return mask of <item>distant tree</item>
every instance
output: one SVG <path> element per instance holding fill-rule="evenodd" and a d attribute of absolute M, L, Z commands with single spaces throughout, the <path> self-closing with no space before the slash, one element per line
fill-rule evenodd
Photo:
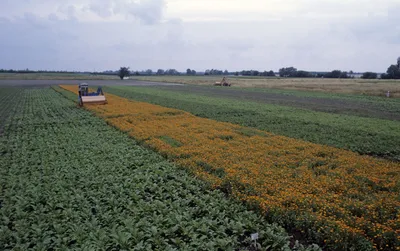
<path fill-rule="evenodd" d="M 275 77 L 275 75 L 274 71 L 270 70 L 267 74 L 266 76 L 271 77 Z"/>
<path fill-rule="evenodd" d="M 363 74 L 361 78 L 366 79 L 376 79 L 378 75 L 377 73 L 371 72 L 367 72 L 363 73 Z"/>
<path fill-rule="evenodd" d="M 179 75 L 179 72 L 175 69 L 169 69 L 165 71 L 165 74 L 168 75 Z"/>
<path fill-rule="evenodd" d="M 262 76 L 263 74 L 256 70 L 243 70 L 241 73 L 242 76 Z"/>
<path fill-rule="evenodd" d="M 343 72 L 339 70 L 334 70 L 331 72 L 325 73 L 323 77 L 328 78 L 349 78 L 349 76 L 347 72 Z"/>
<path fill-rule="evenodd" d="M 397 64 L 395 65 L 390 65 L 386 72 L 386 74 L 381 74 L 381 79 L 400 79 L 400 56 L 397 60 Z"/>
<path fill-rule="evenodd" d="M 307 78 L 312 77 L 314 76 L 310 73 L 309 72 L 300 70 L 301 71 L 297 71 L 295 74 L 295 77 L 302 78 Z"/>
<path fill-rule="evenodd" d="M 186 70 L 186 74 L 189 75 L 196 75 L 197 72 L 195 70 L 191 70 L 190 68 Z"/>
<path fill-rule="evenodd" d="M 158 69 L 156 74 L 159 75 L 164 75 L 165 73 L 166 72 L 162 69 Z"/>
<path fill-rule="evenodd" d="M 342 73 L 340 70 L 333 70 L 332 72 L 326 73 L 324 77 L 327 78 L 340 78 L 340 77 Z"/>
<path fill-rule="evenodd" d="M 153 71 L 150 69 L 149 69 L 145 71 L 145 74 L 148 75 L 153 75 Z"/>
<path fill-rule="evenodd" d="M 391 65 L 387 70 L 387 78 L 390 79 L 400 79 L 400 69 L 396 66 L 398 65 Z"/>
<path fill-rule="evenodd" d="M 225 73 L 221 70 L 216 69 L 212 69 L 210 70 L 206 70 L 204 75 L 222 75 Z"/>
<path fill-rule="evenodd" d="M 229 74 L 228 70 L 225 70 L 223 74 L 224 75 L 229 75 Z"/>
<path fill-rule="evenodd" d="M 293 67 L 285 67 L 287 68 L 283 68 L 279 69 L 279 73 L 280 77 L 291 77 L 295 76 L 295 75 L 297 71 L 297 69 Z"/>
<path fill-rule="evenodd" d="M 239 72 L 237 70 L 234 74 L 235 76 L 239 76 Z"/>
<path fill-rule="evenodd" d="M 216 69 L 212 69 L 210 73 L 212 75 L 223 75 L 223 71 L 221 70 Z"/>
<path fill-rule="evenodd" d="M 250 76 L 251 75 L 251 71 L 242 70 L 241 73 L 242 76 Z"/>
<path fill-rule="evenodd" d="M 121 80 L 125 77 L 129 76 L 130 74 L 130 72 L 129 67 L 120 67 L 120 70 L 118 72 L 118 76 L 119 76 Z"/>
<path fill-rule="evenodd" d="M 349 78 L 349 76 L 347 72 L 341 72 L 339 79 L 340 78 Z"/>

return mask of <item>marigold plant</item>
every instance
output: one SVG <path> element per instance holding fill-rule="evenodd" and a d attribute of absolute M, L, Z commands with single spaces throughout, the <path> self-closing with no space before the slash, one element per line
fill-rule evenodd
<path fill-rule="evenodd" d="M 266 217 L 287 227 L 301 230 L 304 234 L 322 242 L 329 249 L 347 249 L 365 237 L 379 250 L 400 250 L 400 203 L 399 199 L 400 185 L 400 163 L 359 155 L 353 152 L 272 134 L 267 132 L 197 117 L 183 111 L 131 100 L 107 94 L 108 105 L 92 105 L 87 108 L 106 120 L 110 124 L 126 132 L 139 141 L 158 151 L 182 166 L 188 168 L 199 177 L 209 182 L 213 187 L 223 189 L 237 198 L 256 206 L 265 213 Z M 76 93 L 76 86 L 60 86 Z"/>

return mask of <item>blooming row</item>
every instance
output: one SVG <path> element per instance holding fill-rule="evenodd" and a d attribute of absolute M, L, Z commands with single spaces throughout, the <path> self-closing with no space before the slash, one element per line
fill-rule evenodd
<path fill-rule="evenodd" d="M 323 240 L 328 247 L 341 247 L 338 241 L 346 236 L 350 241 L 361 236 L 373 242 L 375 248 L 380 250 L 399 249 L 400 235 L 399 201 L 400 183 L 400 164 L 367 156 L 362 156 L 349 151 L 302 141 L 232 124 L 197 117 L 183 111 L 140 102 L 133 101 L 107 94 L 108 105 L 95 105 L 87 107 L 109 123 L 128 133 L 136 139 L 164 154 L 180 165 L 189 169 L 199 177 L 209 182 L 215 187 L 224 189 L 236 197 L 256 205 L 268 216 L 281 223 L 307 232 L 310 227 L 315 238 Z M 65 89 L 76 92 L 76 86 L 61 86 Z"/>

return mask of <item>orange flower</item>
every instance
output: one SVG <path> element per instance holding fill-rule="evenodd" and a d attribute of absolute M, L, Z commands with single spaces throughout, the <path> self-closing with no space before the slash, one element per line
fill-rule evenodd
<path fill-rule="evenodd" d="M 133 101 L 113 95 L 107 94 L 108 105 L 93 105 L 85 107 L 104 119 L 110 124 L 126 132 L 131 136 L 182 166 L 187 168 L 199 177 L 209 182 L 214 187 L 228 189 L 233 196 L 252 203 L 257 202 L 265 212 L 278 211 L 283 213 L 297 212 L 299 219 L 305 213 L 312 215 L 327 227 L 320 230 L 329 236 L 334 229 L 333 225 L 348 233 L 363 235 L 378 244 L 382 234 L 390 232 L 396 234 L 399 230 L 399 213 L 400 203 L 398 199 L 400 179 L 400 164 L 367 156 L 361 156 L 353 152 L 272 134 L 267 132 L 203 118 L 196 117 L 189 113 L 146 103 Z M 76 86 L 60 86 L 65 89 L 76 93 Z"/>

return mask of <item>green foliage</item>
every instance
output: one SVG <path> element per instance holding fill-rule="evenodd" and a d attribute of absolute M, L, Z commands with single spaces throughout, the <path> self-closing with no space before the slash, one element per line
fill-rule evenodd
<path fill-rule="evenodd" d="M 270 70 L 271 71 L 265 71 L 262 73 L 260 73 L 261 76 L 274 77 L 275 77 L 275 75 L 274 71 Z"/>
<path fill-rule="evenodd" d="M 299 72 L 296 68 L 292 67 L 289 67 L 285 68 L 281 68 L 279 71 L 279 76 L 282 77 L 289 77 L 304 78 L 308 78 L 313 77 L 315 76 L 311 73 L 306 71 L 300 70 Z"/>
<path fill-rule="evenodd" d="M 382 74 L 381 77 L 383 79 L 400 79 L 400 56 L 397 60 L 397 64 L 395 65 L 390 65 L 387 70 L 386 74 Z"/>
<path fill-rule="evenodd" d="M 362 78 L 365 79 L 376 79 L 377 77 L 377 73 L 371 72 L 365 72 L 364 74 L 363 72 Z"/>
<path fill-rule="evenodd" d="M 386 79 L 400 79 L 400 68 L 396 65 L 391 65 L 387 70 L 387 74 L 385 76 Z"/>
<path fill-rule="evenodd" d="M 121 80 L 125 77 L 129 76 L 130 74 L 130 72 L 129 67 L 120 67 L 120 70 L 118 72 L 118 76 L 119 76 Z"/>
<path fill-rule="evenodd" d="M 0 87 L 0 98 L 1 102 L 0 109 L 0 137 L 3 133 L 3 128 L 6 124 L 8 120 L 8 118 L 14 114 L 17 107 L 20 101 L 22 90 L 23 92 L 22 88 L 4 87 Z"/>
<path fill-rule="evenodd" d="M 265 250 L 289 250 L 289 237 L 280 226 L 267 224 L 260 216 L 247 210 L 240 203 L 227 199 L 221 192 L 208 190 L 206 185 L 166 161 L 160 156 L 139 146 L 125 134 L 110 127 L 102 120 L 93 116 L 53 90 L 32 88 L 20 92 L 20 101 L 14 104 L 12 116 L 8 116 L 4 134 L 0 139 L 0 250 L 164 250 L 243 250 L 251 248 L 250 234 L 256 232 L 260 234 L 259 242 Z M 12 93 L 0 92 L 1 108 Z"/>
<path fill-rule="evenodd" d="M 334 70 L 331 72 L 329 72 L 323 75 L 326 78 L 349 78 L 348 74 L 346 73 L 348 72 L 343 72 L 339 70 Z"/>
<path fill-rule="evenodd" d="M 168 144 L 174 147 L 178 147 L 182 146 L 182 143 L 170 137 L 171 136 L 163 135 L 165 136 L 160 136 L 159 138 Z"/>
<path fill-rule="evenodd" d="M 279 76 L 282 77 L 294 77 L 297 71 L 297 69 L 293 67 L 285 67 L 287 68 L 283 68 L 279 69 Z"/>
<path fill-rule="evenodd" d="M 175 92 L 149 88 L 135 87 L 106 87 L 108 92 L 129 98 L 187 111 L 197 116 L 234 123 L 267 131 L 278 134 L 301 139 L 316 143 L 347 149 L 360 153 L 400 160 L 400 123 L 396 121 L 345 115 L 340 115 L 294 108 L 290 107 L 231 99 L 225 99 L 199 95 Z M 399 108 L 399 103 L 394 101 L 384 109 L 392 109 L 396 112 Z M 379 101 L 375 101 L 377 105 L 385 105 Z"/>
<path fill-rule="evenodd" d="M 196 75 L 196 71 L 195 70 L 191 70 L 189 67 L 186 72 L 186 75 Z"/>

